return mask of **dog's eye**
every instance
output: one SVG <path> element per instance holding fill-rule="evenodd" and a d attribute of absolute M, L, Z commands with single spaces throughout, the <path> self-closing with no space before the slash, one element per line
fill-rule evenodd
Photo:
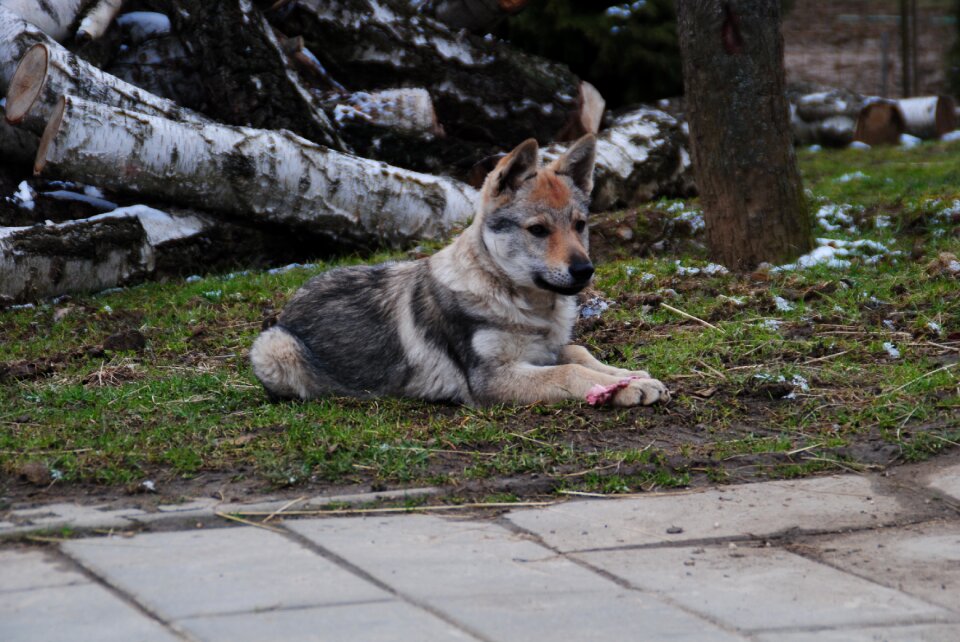
<path fill-rule="evenodd" d="M 549 229 L 545 226 L 540 224 L 536 224 L 530 226 L 526 228 L 528 232 L 535 236 L 539 238 L 545 237 L 549 235 Z"/>
<path fill-rule="evenodd" d="M 574 227 L 577 233 L 582 233 L 584 230 L 586 226 L 586 222 L 583 220 L 579 220 L 575 222 Z"/>

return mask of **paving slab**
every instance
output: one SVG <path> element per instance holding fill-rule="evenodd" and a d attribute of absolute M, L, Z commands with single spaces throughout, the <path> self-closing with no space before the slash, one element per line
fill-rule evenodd
<path fill-rule="evenodd" d="M 146 534 L 125 538 L 112 537 L 75 540 L 62 544 L 63 551 L 168 620 L 203 615 L 377 600 L 388 598 L 389 594 L 280 534 L 257 528 L 240 527 Z"/>
<path fill-rule="evenodd" d="M 98 584 L 86 583 L 4 593 L 0 601 L 0 640 L 7 642 L 173 642 L 181 639 L 155 620 L 151 619 Z"/>
<path fill-rule="evenodd" d="M 6 592 L 83 583 L 88 581 L 85 576 L 51 553 L 34 550 L 1 550 L 0 555 L 0 595 Z"/>
<path fill-rule="evenodd" d="M 179 623 L 196 639 L 205 642 L 262 642 L 270 640 L 282 640 L 286 642 L 356 641 L 371 642 L 394 642 L 400 640 L 423 642 L 438 642 L 477 639 L 425 611 L 395 600 L 384 602 L 275 611 L 191 619 Z"/>
<path fill-rule="evenodd" d="M 957 642 L 960 638 L 960 625 L 950 624 L 932 624 L 926 625 L 873 627 L 854 629 L 821 630 L 805 632 L 787 632 L 779 631 L 769 634 L 762 634 L 753 638 L 758 642 Z"/>
<path fill-rule="evenodd" d="M 815 531 L 873 527 L 897 522 L 912 514 L 893 497 L 877 494 L 868 478 L 859 476 L 833 476 L 805 480 L 768 482 L 726 487 L 693 493 L 667 493 L 655 496 L 599 501 L 573 501 L 536 510 L 515 510 L 506 517 L 516 525 L 534 533 L 550 546 L 566 551 L 681 542 L 714 538 L 768 536 L 793 529 Z"/>
<path fill-rule="evenodd" d="M 817 538 L 813 543 L 805 545 L 797 551 L 823 560 L 831 565 L 916 596 L 954 611 L 960 621 L 960 523 L 937 521 L 903 527 L 857 533 L 827 538 Z"/>
<path fill-rule="evenodd" d="M 950 496 L 960 502 L 960 464 L 956 464 L 951 466 L 940 469 L 936 469 L 928 476 L 928 485 Z"/>
<path fill-rule="evenodd" d="M 914 623 L 952 617 L 949 612 L 908 595 L 853 576 L 778 548 L 715 546 L 600 551 L 574 554 L 579 558 L 628 581 L 633 585 L 666 596 L 689 609 L 744 631 L 853 625 L 873 625 L 902 622 Z"/>
<path fill-rule="evenodd" d="M 496 640 L 589 640 L 634 639 L 640 629 L 648 639 L 695 640 L 732 640 L 741 639 L 652 596 L 632 591 L 491 522 L 454 520 L 422 515 L 407 516 L 301 520 L 288 522 L 285 526 L 347 560 L 404 595 L 437 610 L 484 637 Z"/>
<path fill-rule="evenodd" d="M 92 506 L 69 503 L 56 503 L 34 508 L 9 511 L 6 518 L 14 526 L 0 529 L 0 536 L 10 536 L 32 531 L 68 527 L 76 529 L 97 528 L 125 528 L 131 525 L 130 518 L 147 514 L 146 512 L 136 508 L 120 509 L 110 509 L 100 506 Z"/>

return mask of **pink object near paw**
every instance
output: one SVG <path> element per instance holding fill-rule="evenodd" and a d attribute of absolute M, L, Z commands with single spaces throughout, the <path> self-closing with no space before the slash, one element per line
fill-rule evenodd
<path fill-rule="evenodd" d="M 606 386 L 599 384 L 594 385 L 588 392 L 586 396 L 586 400 L 590 405 L 594 406 L 606 404 L 611 402 L 618 391 L 626 387 L 634 380 L 641 379 L 637 376 L 631 376 L 621 380 L 617 383 Z"/>

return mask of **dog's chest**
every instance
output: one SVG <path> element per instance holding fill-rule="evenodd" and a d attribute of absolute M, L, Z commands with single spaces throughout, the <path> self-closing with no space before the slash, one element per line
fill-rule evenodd
<path fill-rule="evenodd" d="M 556 363 L 561 348 L 569 342 L 576 313 L 576 305 L 572 301 L 562 300 L 555 308 L 547 313 L 524 315 L 513 318 L 511 323 L 477 332 L 472 345 L 482 360 L 503 363 L 519 362 L 540 365 L 551 365 Z"/>

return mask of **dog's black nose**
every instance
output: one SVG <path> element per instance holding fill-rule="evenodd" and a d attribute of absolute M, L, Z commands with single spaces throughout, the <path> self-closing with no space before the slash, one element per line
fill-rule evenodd
<path fill-rule="evenodd" d="M 576 282 L 581 283 L 590 279 L 594 272 L 594 267 L 591 262 L 588 261 L 584 262 L 578 262 L 574 263 L 569 266 L 569 272 L 570 274 Z"/>

